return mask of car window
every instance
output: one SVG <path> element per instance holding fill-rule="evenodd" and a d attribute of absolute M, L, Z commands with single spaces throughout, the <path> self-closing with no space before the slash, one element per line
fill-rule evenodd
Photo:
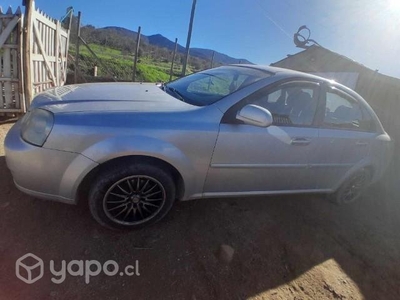
<path fill-rule="evenodd" d="M 301 85 L 285 85 L 269 93 L 259 96 L 252 101 L 252 104 L 260 106 L 269 110 L 273 117 L 273 125 L 287 125 L 308 126 L 312 125 L 316 111 L 318 102 L 316 87 Z"/>
<path fill-rule="evenodd" d="M 198 106 L 204 106 L 212 104 L 233 93 L 264 78 L 271 76 L 272 74 L 265 71 L 248 67 L 230 66 L 226 66 L 195 73 L 171 82 L 165 85 L 164 90 L 173 96 L 190 104 Z"/>
<path fill-rule="evenodd" d="M 344 129 L 359 130 L 371 130 L 372 121 L 370 115 L 366 112 L 363 113 L 363 111 L 359 103 L 354 99 L 350 97 L 345 96 L 340 93 L 334 92 L 326 92 L 326 102 L 325 113 L 323 123 L 323 127 Z"/>

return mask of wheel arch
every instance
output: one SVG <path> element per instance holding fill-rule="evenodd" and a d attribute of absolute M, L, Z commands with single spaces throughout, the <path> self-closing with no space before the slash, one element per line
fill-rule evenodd
<path fill-rule="evenodd" d="M 371 163 L 365 163 L 365 164 L 358 166 L 354 167 L 348 171 L 346 175 L 336 184 L 333 190 L 335 192 L 337 192 L 341 186 L 355 174 L 361 170 L 367 170 L 369 173 L 371 179 L 373 178 L 376 170 L 375 169 L 374 165 Z"/>
<path fill-rule="evenodd" d="M 172 177 L 175 184 L 176 190 L 176 199 L 181 200 L 185 193 L 185 185 L 183 177 L 179 171 L 171 164 L 159 158 L 151 156 L 141 155 L 129 155 L 127 156 L 122 156 L 113 158 L 100 164 L 94 168 L 86 175 L 78 186 L 77 191 L 76 203 L 80 203 L 86 201 L 89 193 L 90 187 L 92 183 L 96 178 L 100 174 L 112 166 L 120 165 L 123 166 L 127 164 L 143 163 L 148 164 L 156 165 L 162 168 L 170 173 Z"/>

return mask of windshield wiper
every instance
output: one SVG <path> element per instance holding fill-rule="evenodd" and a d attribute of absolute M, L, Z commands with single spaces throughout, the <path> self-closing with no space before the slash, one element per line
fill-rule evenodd
<path fill-rule="evenodd" d="M 167 86 L 169 85 L 164 85 L 164 89 L 165 91 L 165 87 L 168 91 L 172 91 L 170 92 L 174 93 L 175 97 L 184 102 L 186 102 L 182 94 L 174 88 L 172 87 Z"/>

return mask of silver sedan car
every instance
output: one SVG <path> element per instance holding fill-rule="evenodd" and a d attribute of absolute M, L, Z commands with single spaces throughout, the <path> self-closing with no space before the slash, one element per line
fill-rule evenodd
<path fill-rule="evenodd" d="M 355 92 L 337 83 L 315 76 L 277 68 L 249 65 L 236 65 L 216 68 L 190 75 L 164 85 L 129 83 L 109 83 L 74 85 L 55 88 L 36 96 L 27 114 L 12 127 L 5 140 L 6 160 L 17 187 L 22 191 L 35 197 L 75 204 L 79 201 L 87 201 L 93 216 L 100 224 L 113 228 L 139 228 L 160 220 L 169 212 L 175 200 L 186 200 L 202 198 L 304 193 L 327 193 L 336 203 L 349 203 L 360 197 L 363 190 L 382 176 L 391 155 L 391 141 L 371 107 Z"/>

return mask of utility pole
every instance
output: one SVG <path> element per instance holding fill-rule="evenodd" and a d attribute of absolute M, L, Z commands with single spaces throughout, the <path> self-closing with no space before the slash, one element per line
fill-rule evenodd
<path fill-rule="evenodd" d="M 213 68 L 214 59 L 215 55 L 215 51 L 213 51 L 211 62 L 211 68 Z"/>
<path fill-rule="evenodd" d="M 79 67 L 80 46 L 80 42 L 81 40 L 80 36 L 81 22 L 81 13 L 79 10 L 78 14 L 77 27 L 77 34 L 76 47 L 75 66 L 74 80 L 75 84 L 78 83 Z"/>
<path fill-rule="evenodd" d="M 172 59 L 170 71 L 170 76 L 169 81 L 171 81 L 172 80 L 173 72 L 174 63 L 176 55 L 178 43 L 178 39 L 176 37 L 175 41 L 175 45 L 173 54 Z"/>
<path fill-rule="evenodd" d="M 185 76 L 186 72 L 186 70 L 189 58 L 190 46 L 192 32 L 193 24 L 194 19 L 195 11 L 197 0 L 193 0 L 192 8 L 191 13 L 190 21 L 189 25 L 187 41 L 186 46 L 186 51 L 185 58 L 182 69 L 182 76 Z"/>
<path fill-rule="evenodd" d="M 32 88 L 31 65 L 31 51 L 32 19 L 33 4 L 33 0 L 27 0 L 23 3 L 25 3 L 25 10 L 23 34 L 24 38 L 23 39 L 23 68 L 25 100 L 25 106 L 27 110 L 33 97 Z"/>
<path fill-rule="evenodd" d="M 141 31 L 141 27 L 139 26 L 138 28 L 137 37 L 135 53 L 133 69 L 133 75 L 132 79 L 134 83 L 136 80 L 136 75 L 137 65 L 139 50 L 140 45 Z"/>

